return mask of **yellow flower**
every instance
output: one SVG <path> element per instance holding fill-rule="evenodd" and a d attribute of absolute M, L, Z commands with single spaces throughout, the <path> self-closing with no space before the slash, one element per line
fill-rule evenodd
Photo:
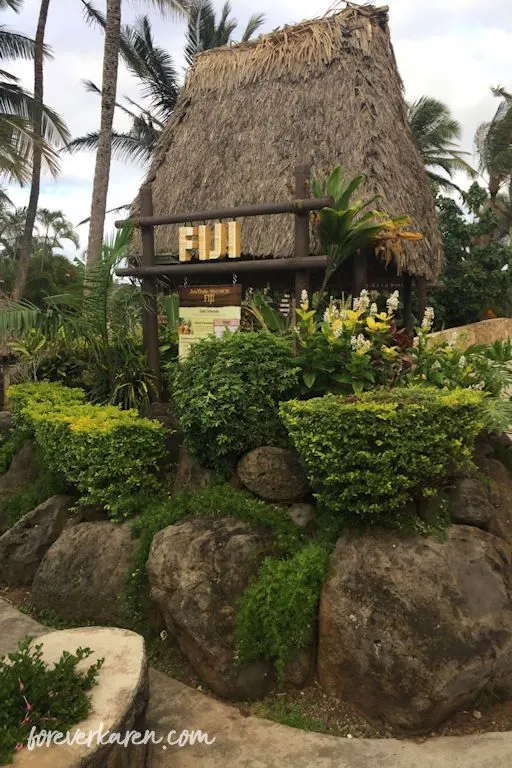
<path fill-rule="evenodd" d="M 385 322 L 377 322 L 374 317 L 367 317 L 367 323 L 368 329 L 372 332 L 386 331 L 390 329 L 389 323 Z"/>
<path fill-rule="evenodd" d="M 383 355 L 389 358 L 393 358 L 397 356 L 397 346 L 391 347 L 384 345 L 381 348 Z"/>
<path fill-rule="evenodd" d="M 350 321 L 355 322 L 359 321 L 364 312 L 364 310 L 360 310 L 356 311 L 352 310 L 346 310 L 345 315 L 346 313 L 346 319 Z"/>

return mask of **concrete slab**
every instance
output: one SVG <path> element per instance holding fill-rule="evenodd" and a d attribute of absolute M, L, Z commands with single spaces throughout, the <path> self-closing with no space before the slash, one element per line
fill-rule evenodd
<path fill-rule="evenodd" d="M 151 669 L 150 676 L 150 702 L 147 715 L 147 728 L 164 737 L 171 731 L 175 731 L 174 740 L 184 730 L 201 730 L 216 741 L 212 745 L 200 744 L 185 747 L 157 745 L 151 747 L 147 768 L 193 768 L 199 764 L 204 768 L 333 768 L 512 768 L 512 733 L 497 734 L 469 737 L 435 739 L 420 743 L 390 739 L 376 740 L 350 740 L 288 728 L 259 718 L 242 716 L 236 709 L 212 699 Z"/>

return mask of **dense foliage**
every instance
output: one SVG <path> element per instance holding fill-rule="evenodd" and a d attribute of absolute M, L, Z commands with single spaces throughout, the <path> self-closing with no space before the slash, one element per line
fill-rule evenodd
<path fill-rule="evenodd" d="M 283 679 L 287 662 L 292 661 L 296 654 L 313 641 L 313 631 L 321 591 L 326 575 L 331 547 L 312 540 L 288 559 L 266 558 L 257 577 L 245 591 L 237 617 L 236 637 L 238 646 L 238 658 L 241 664 L 264 658 L 274 662 L 279 679 Z"/>
<path fill-rule="evenodd" d="M 15 418 L 34 433 L 37 445 L 50 469 L 59 474 L 71 485 L 77 488 L 87 502 L 104 506 L 112 519 L 121 519 L 137 510 L 142 495 L 158 488 L 156 477 L 157 464 L 164 451 L 164 429 L 160 423 L 140 418 L 136 411 L 124 411 L 112 406 L 98 406 L 73 402 L 77 392 L 58 385 L 16 385 L 9 389 L 9 397 L 14 404 Z M 38 387 L 44 388 L 46 398 L 39 393 Z"/>
<path fill-rule="evenodd" d="M 352 523 L 394 526 L 399 525 L 408 501 L 434 494 L 438 485 L 456 471 L 470 468 L 475 438 L 482 427 L 479 418 L 482 401 L 481 392 L 467 390 L 439 391 L 425 386 L 376 391 L 359 397 L 345 398 L 329 395 L 304 402 L 292 401 L 281 405 L 280 411 L 293 443 L 306 466 L 317 500 L 328 509 Z"/>
<path fill-rule="evenodd" d="M 39 405 L 44 406 L 45 410 L 49 412 L 64 407 L 83 404 L 85 400 L 85 394 L 82 389 L 66 387 L 59 383 L 40 382 L 42 383 L 29 383 L 21 384 L 10 387 L 8 392 L 9 402 L 9 407 L 12 413 L 14 423 L 18 430 L 33 431 L 33 426 L 30 415 L 30 409 Z"/>
<path fill-rule="evenodd" d="M 509 266 L 512 260 L 512 250 L 509 243 L 502 241 L 498 235 L 499 219 L 496 214 L 489 206 L 486 192 L 474 184 L 465 197 L 466 204 L 462 208 L 454 199 L 441 197 L 437 201 L 440 226 L 444 241 L 445 266 L 441 279 L 441 288 L 432 295 L 439 323 L 447 327 L 455 327 L 497 316 L 510 316 L 512 309 L 512 273 Z"/>
<path fill-rule="evenodd" d="M 194 345 L 189 357 L 174 370 L 171 387 L 177 414 L 191 450 L 205 466 L 225 470 L 246 452 L 261 445 L 282 445 L 286 438 L 277 410 L 277 403 L 296 394 L 298 379 L 298 370 L 292 347 L 288 341 L 264 334 L 247 332 L 235 334 L 222 339 L 210 338 Z"/>
<path fill-rule="evenodd" d="M 79 648 L 73 654 L 66 651 L 54 665 L 50 666 L 43 659 L 43 645 L 34 645 L 28 637 L 20 643 L 17 650 L 0 660 L 0 764 L 11 763 L 16 750 L 26 745 L 32 727 L 38 732 L 43 729 L 66 733 L 72 726 L 86 718 L 90 711 L 91 705 L 88 693 L 96 683 L 103 659 L 96 661 L 85 671 L 79 671 L 76 666 L 91 655 L 92 650 Z"/>

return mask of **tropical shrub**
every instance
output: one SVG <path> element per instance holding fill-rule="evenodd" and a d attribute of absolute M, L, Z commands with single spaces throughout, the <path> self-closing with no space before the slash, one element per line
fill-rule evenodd
<path fill-rule="evenodd" d="M 437 487 L 455 471 L 462 471 L 472 467 L 472 456 L 475 439 L 482 427 L 480 417 L 483 395 L 478 391 L 457 389 L 447 392 L 424 386 L 378 390 L 355 397 L 342 398 L 332 394 L 305 402 L 293 401 L 281 404 L 280 412 L 291 439 L 307 469 L 311 484 L 319 502 L 329 510 L 356 524 L 398 526 L 404 521 L 405 507 L 409 501 L 435 494 Z"/>
<path fill-rule="evenodd" d="M 142 419 L 136 411 L 124 411 L 112 406 L 99 406 L 81 403 L 82 391 L 70 389 L 54 384 L 27 384 L 9 387 L 9 396 L 13 405 L 16 421 L 20 426 L 33 432 L 38 448 L 51 471 L 61 476 L 82 493 L 84 502 L 103 505 L 112 519 L 119 520 L 137 510 L 141 495 L 151 490 L 158 490 L 159 485 L 155 475 L 158 461 L 164 452 L 164 428 L 159 422 Z"/>
<path fill-rule="evenodd" d="M 439 344 L 430 342 L 428 335 L 420 331 L 417 346 L 410 350 L 412 364 L 408 379 L 413 383 L 423 382 L 442 388 L 471 388 L 483 391 L 494 397 L 498 397 L 512 384 L 512 345 L 510 340 L 489 345 L 474 345 L 464 350 L 447 343 Z"/>
<path fill-rule="evenodd" d="M 42 645 L 32 645 L 29 637 L 19 644 L 17 650 L 0 660 L 0 764 L 10 763 L 20 745 L 25 746 L 32 728 L 37 732 L 50 727 L 53 732 L 66 733 L 72 726 L 86 718 L 92 708 L 88 693 L 96 683 L 103 659 L 98 660 L 85 671 L 78 670 L 77 665 L 92 654 L 89 648 L 78 648 L 74 654 L 65 651 L 59 660 L 52 666 L 45 663 L 42 657 Z"/>
<path fill-rule="evenodd" d="M 79 388 L 70 388 L 58 383 L 40 382 L 42 383 L 28 383 L 10 386 L 8 392 L 9 406 L 11 410 L 14 423 L 17 429 L 26 429 L 30 430 L 32 426 L 28 410 L 36 405 L 41 405 L 49 412 L 62 406 L 81 404 L 85 402 L 85 392 Z"/>
<path fill-rule="evenodd" d="M 404 361 L 400 353 L 399 342 L 396 337 L 395 313 L 399 306 L 398 290 L 388 298 L 385 311 L 380 311 L 376 303 L 371 301 L 368 291 L 364 290 L 352 301 L 332 301 L 321 316 L 315 307 L 311 307 L 306 292 L 303 293 L 301 305 L 297 310 L 298 320 L 297 332 L 298 352 L 297 362 L 301 369 L 300 394 L 304 397 L 317 396 L 328 392 L 343 393 L 359 393 L 377 384 L 392 384 L 398 379 L 404 368 Z"/>
<path fill-rule="evenodd" d="M 220 339 L 210 337 L 194 346 L 188 358 L 177 366 L 172 374 L 171 389 L 178 417 L 190 449 L 205 466 L 221 470 L 228 470 L 240 456 L 253 448 L 264 445 L 280 445 L 286 442 L 286 436 L 277 411 L 278 402 L 292 397 L 297 391 L 298 371 L 291 344 L 270 334 L 247 332 L 225 336 Z"/>
<path fill-rule="evenodd" d="M 388 263 L 393 260 L 401 261 L 404 240 L 421 240 L 424 236 L 418 232 L 406 231 L 412 221 L 406 216 L 393 218 L 383 211 L 378 209 L 382 197 L 377 195 L 365 200 L 352 198 L 366 180 L 366 175 L 360 175 L 348 180 L 344 178 L 342 170 L 338 165 L 330 174 L 324 184 L 315 176 L 311 184 L 313 194 L 316 198 L 331 197 L 332 207 L 323 208 L 314 218 L 314 227 L 318 235 L 323 252 L 329 255 L 329 264 L 326 270 L 322 291 L 325 289 L 330 279 L 343 263 L 351 257 L 357 257 L 367 246 L 374 245 L 375 253 Z M 376 209 L 369 209 L 374 204 L 378 205 Z"/>

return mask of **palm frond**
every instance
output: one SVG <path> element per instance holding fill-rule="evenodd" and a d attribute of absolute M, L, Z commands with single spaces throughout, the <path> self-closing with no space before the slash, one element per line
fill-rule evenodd
<path fill-rule="evenodd" d="M 10 30 L 4 25 L 0 25 L 0 59 L 23 59 L 30 60 L 34 57 L 35 44 L 34 40 L 23 34 Z"/>
<path fill-rule="evenodd" d="M 13 10 L 16 12 L 20 11 L 22 6 L 23 0 L 0 0 L 0 10 L 4 10 L 9 9 Z"/>
<path fill-rule="evenodd" d="M 241 41 L 245 42 L 249 41 L 265 22 L 266 18 L 265 14 L 261 13 L 251 15 L 249 20 L 242 36 Z"/>
<path fill-rule="evenodd" d="M 108 210 L 107 209 L 106 214 L 115 214 L 122 213 L 126 211 L 129 211 L 131 207 L 131 203 L 128 203 Z M 76 224 L 77 228 L 85 224 L 89 223 L 91 217 L 89 217 Z"/>

